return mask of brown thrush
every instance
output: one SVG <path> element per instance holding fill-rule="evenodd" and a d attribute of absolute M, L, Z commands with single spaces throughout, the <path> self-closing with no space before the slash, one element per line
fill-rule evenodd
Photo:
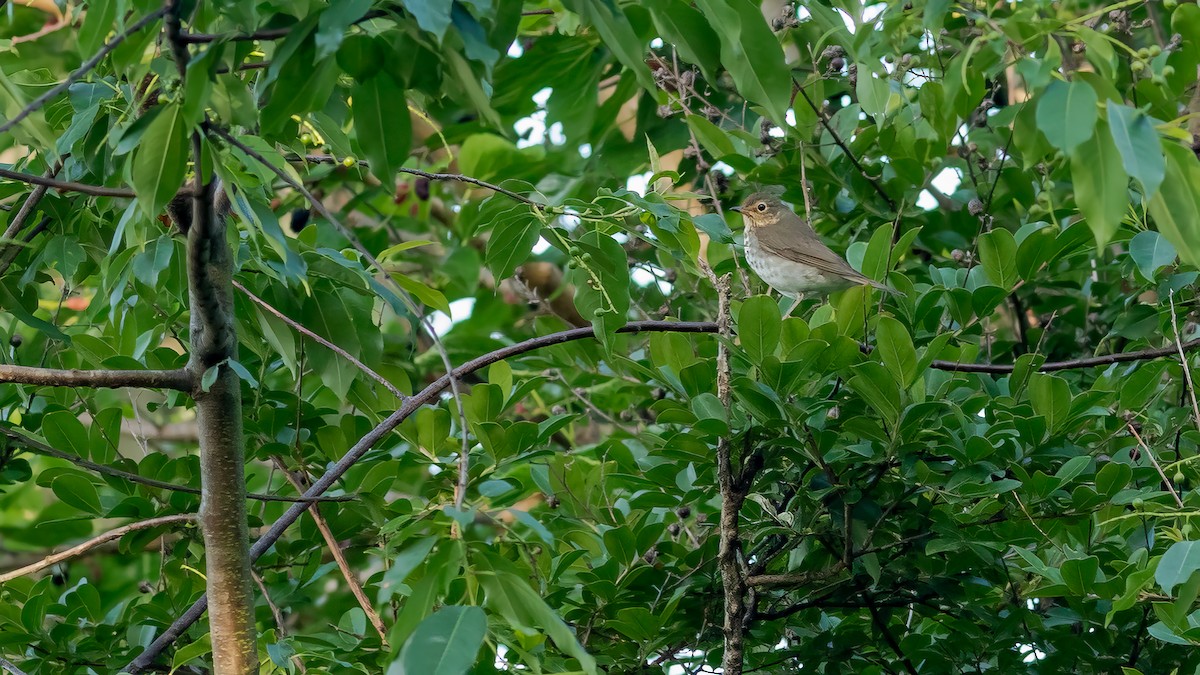
<path fill-rule="evenodd" d="M 841 257 L 825 245 L 807 222 L 784 205 L 777 196 L 759 192 L 748 197 L 741 207 L 732 209 L 741 213 L 745 222 L 745 253 L 748 264 L 769 286 L 783 295 L 796 299 L 793 310 L 803 294 L 810 292 L 827 293 L 859 285 L 865 285 L 891 293 L 895 291 L 865 276 L 853 268 Z"/>

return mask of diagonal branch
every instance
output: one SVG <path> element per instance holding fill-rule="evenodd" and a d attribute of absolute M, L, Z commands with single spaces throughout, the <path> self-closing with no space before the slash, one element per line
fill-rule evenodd
<path fill-rule="evenodd" d="M 30 103 L 6 122 L 0 125 L 0 134 L 6 133 L 30 115 L 40 109 L 48 102 L 65 91 L 73 84 L 79 81 L 86 75 L 109 54 L 133 34 L 139 32 L 142 28 L 164 16 L 167 10 L 165 6 L 141 18 L 123 32 L 115 36 L 101 47 L 95 54 L 69 75 L 64 81 L 53 87 Z"/>
<path fill-rule="evenodd" d="M 200 489 L 145 477 L 138 474 L 121 470 L 104 464 L 100 464 L 56 449 L 9 427 L 0 426 L 0 433 L 12 439 L 28 451 L 66 461 L 97 473 L 123 479 L 130 482 L 154 488 L 189 494 L 202 494 Z M 350 501 L 354 499 L 354 495 L 332 496 L 323 496 L 317 499 L 253 493 L 248 493 L 247 498 L 258 501 L 282 502 L 343 501 Z"/>
<path fill-rule="evenodd" d="M 64 551 L 50 555 L 38 561 L 11 571 L 0 573 L 0 584 L 41 570 L 82 554 L 106 543 L 118 539 L 131 532 L 180 523 L 194 523 L 197 518 L 194 514 L 176 514 L 144 520 L 132 523 L 113 529 Z"/>
<path fill-rule="evenodd" d="M 380 374 L 340 347 L 287 316 L 279 310 L 257 296 L 240 283 L 234 279 L 232 285 L 265 310 L 278 318 L 298 332 L 310 338 L 348 361 L 367 375 L 378 382 L 399 399 L 403 399 L 405 395 L 394 385 Z"/>
<path fill-rule="evenodd" d="M 380 616 L 365 593 L 329 525 L 318 505 L 310 509 L 310 514 L 323 538 L 351 591 L 374 628 L 379 634 L 383 648 L 388 650 L 387 631 Z M 304 486 L 293 472 L 289 471 L 281 458 L 276 456 L 271 458 L 297 492 L 304 492 Z"/>
<path fill-rule="evenodd" d="M 0 256 L 0 276 L 6 272 L 18 254 L 21 248 L 15 240 L 22 230 L 49 188 L 45 185 L 37 185 L 26 198 L 17 212 L 13 216 L 4 232 L 0 237 Z M 61 169 L 64 163 L 60 158 L 46 170 L 45 178 L 53 179 Z"/>
<path fill-rule="evenodd" d="M 897 210 L 897 206 L 893 199 L 884 191 L 875 178 L 870 175 L 865 169 L 831 125 L 823 112 L 808 95 L 798 81 L 793 80 L 793 85 L 814 112 L 824 128 L 830 135 L 835 144 L 840 148 L 855 167 L 893 211 Z"/>
<path fill-rule="evenodd" d="M 423 406 L 437 400 L 440 393 L 449 387 L 452 378 L 457 380 L 497 362 L 539 349 L 596 336 L 593 327 L 584 327 L 537 337 L 504 347 L 471 360 L 435 381 L 404 401 L 402 406 L 363 437 L 335 464 L 306 491 L 305 496 L 319 496 L 329 489 L 364 455 L 399 425 Z M 137 657 L 124 670 L 132 674 L 141 672 L 150 667 L 157 657 L 204 614 L 208 603 L 207 596 L 202 596 Z M 708 322 L 643 321 L 630 323 L 617 331 L 623 333 L 661 332 L 714 333 L 717 329 L 716 323 Z M 257 559 L 275 544 L 292 524 L 306 511 L 309 505 L 293 505 L 251 547 L 251 559 Z"/>
<path fill-rule="evenodd" d="M 119 388 L 130 387 L 174 390 L 190 394 L 195 387 L 195 379 L 192 373 L 186 369 L 158 370 L 98 370 L 56 369 L 5 364 L 0 364 L 0 383 L 28 384 L 42 386 L 86 387 L 97 388 Z"/>

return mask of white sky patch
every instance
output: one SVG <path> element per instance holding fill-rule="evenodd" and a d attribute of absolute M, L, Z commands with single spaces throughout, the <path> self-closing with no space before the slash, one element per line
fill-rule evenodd
<path fill-rule="evenodd" d="M 591 144 L 586 144 L 579 146 L 578 151 L 581 157 L 585 158 L 589 158 L 592 154 L 592 148 Z"/>
<path fill-rule="evenodd" d="M 648 171 L 642 174 L 631 176 L 627 181 L 625 188 L 644 197 L 649 187 L 649 180 L 653 174 Z"/>
<path fill-rule="evenodd" d="M 790 108 L 785 111 L 785 122 L 790 126 L 795 126 L 797 122 L 796 121 L 796 117 L 794 109 Z"/>
<path fill-rule="evenodd" d="M 545 140 L 547 132 L 546 123 L 546 112 L 545 108 L 549 98 L 553 92 L 552 88 L 543 88 L 533 95 L 532 100 L 538 105 L 538 110 L 528 117 L 518 120 L 513 126 L 518 136 L 517 147 L 524 148 L 542 144 Z M 565 137 L 562 133 L 562 127 L 560 123 L 556 123 L 557 131 L 551 126 L 550 134 L 552 143 L 561 144 L 565 142 Z"/>
<path fill-rule="evenodd" d="M 724 162 L 718 161 L 711 168 L 711 170 L 720 172 L 727 176 L 732 176 L 734 173 L 734 169 L 730 166 Z"/>
<path fill-rule="evenodd" d="M 849 106 L 852 101 L 849 95 L 843 95 L 840 100 L 840 103 L 843 108 Z"/>
<path fill-rule="evenodd" d="M 565 229 L 571 230 L 578 226 L 582 222 L 580 217 L 574 213 L 568 212 L 559 216 L 559 221 Z"/>
<path fill-rule="evenodd" d="M 665 296 L 670 295 L 673 289 L 672 285 L 662 279 L 663 271 L 657 268 L 647 269 L 647 266 L 641 265 L 630 269 L 631 280 L 640 287 L 646 287 L 652 284 L 657 284 L 658 290 Z"/>
<path fill-rule="evenodd" d="M 945 195 L 952 195 L 959 187 L 962 181 L 962 175 L 960 170 L 952 168 L 945 168 L 931 180 L 932 185 Z M 927 210 L 936 210 L 939 206 L 937 199 L 927 190 L 922 190 L 916 203 L 918 207 Z"/>
<path fill-rule="evenodd" d="M 655 38 L 649 43 L 650 49 L 658 49 L 664 47 L 664 41 L 660 38 Z"/>
<path fill-rule="evenodd" d="M 475 301 L 475 298 L 463 298 L 450 303 L 451 315 L 447 316 L 444 312 L 437 311 L 430 315 L 430 322 L 435 333 L 440 336 L 445 335 L 453 325 L 467 318 L 471 315 Z"/>
<path fill-rule="evenodd" d="M 1045 658 L 1046 654 L 1042 651 L 1031 645 L 1025 644 L 1017 645 L 1020 653 L 1025 655 L 1023 662 L 1028 663 L 1033 663 L 1041 660 Z"/>
<path fill-rule="evenodd" d="M 555 122 L 549 129 L 549 140 L 554 145 L 562 145 L 566 143 L 566 138 L 563 129 L 563 124 L 560 122 Z"/>
<path fill-rule="evenodd" d="M 516 58 L 520 58 L 524 52 L 523 48 L 518 41 L 514 41 L 508 49 L 507 54 L 509 57 Z"/>
<path fill-rule="evenodd" d="M 534 255 L 538 255 L 544 252 L 549 249 L 551 245 L 548 241 L 541 237 L 539 239 L 535 244 L 531 250 Z"/>

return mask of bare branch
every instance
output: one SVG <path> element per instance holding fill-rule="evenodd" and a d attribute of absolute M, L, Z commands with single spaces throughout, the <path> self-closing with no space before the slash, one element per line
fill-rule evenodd
<path fill-rule="evenodd" d="M 216 34 L 182 32 L 179 37 L 181 42 L 187 44 L 199 44 L 215 42 L 221 40 L 233 42 L 245 41 L 274 40 L 286 37 L 293 30 L 294 26 L 282 28 L 264 29 L 247 34 L 227 33 Z M 357 24 L 377 18 L 385 17 L 389 15 L 385 10 L 372 10 L 353 23 Z"/>
<path fill-rule="evenodd" d="M 11 180 L 33 185 L 43 186 L 65 192 L 75 192 L 88 195 L 127 198 L 132 198 L 136 196 L 130 188 L 114 188 L 92 185 L 69 181 L 63 181 L 51 178 L 0 168 L 0 178 L 7 178 Z"/>
<path fill-rule="evenodd" d="M 13 216 L 4 232 L 0 237 L 0 246 L 4 247 L 0 256 L 0 276 L 6 272 L 19 252 L 21 247 L 14 241 L 22 230 L 49 188 L 45 185 L 37 185 L 27 197 L 17 212 Z M 48 179 L 53 179 L 61 169 L 63 164 L 60 158 L 53 165 L 49 167 L 44 177 Z"/>
<path fill-rule="evenodd" d="M 380 616 L 367 596 L 349 564 L 337 540 L 318 506 L 314 506 L 309 512 L 356 600 L 379 635 L 384 649 L 390 649 L 387 639 L 387 630 Z M 303 493 L 305 487 L 292 472 L 288 470 L 282 459 L 276 456 L 272 460 L 297 492 Z"/>
<path fill-rule="evenodd" d="M 7 436 L 15 441 L 28 451 L 66 461 L 95 472 L 123 479 L 133 483 L 145 485 L 150 487 L 189 494 L 202 494 L 200 489 L 153 479 L 85 459 L 56 449 L 9 427 L 0 426 L 0 433 Z M 317 499 L 253 493 L 248 493 L 247 498 L 258 501 L 271 502 L 309 503 L 315 501 L 327 501 L 334 502 L 351 501 L 355 499 L 355 495 L 346 495 L 329 497 L 323 496 Z"/>
<path fill-rule="evenodd" d="M 546 210 L 549 206 L 497 185 L 473 177 L 451 173 L 435 173 L 404 167 L 399 167 L 396 172 L 413 175 L 436 181 L 451 181 L 464 183 L 487 189 L 528 205 L 539 210 Z M 321 164 L 340 164 L 340 160 L 328 155 L 306 155 L 302 157 L 298 156 L 288 156 L 289 161 L 302 161 Z M 364 167 L 370 166 L 366 161 L 358 160 L 357 165 Z"/>
<path fill-rule="evenodd" d="M 162 17 L 168 10 L 164 7 L 142 17 L 123 32 L 115 36 L 101 47 L 95 54 L 69 75 L 64 81 L 53 87 L 26 106 L 14 116 L 0 126 L 0 134 L 6 133 L 31 114 L 41 108 L 48 102 L 63 92 L 86 75 L 109 54 L 133 34 Z"/>
<path fill-rule="evenodd" d="M 1174 336 L 1174 345 L 1180 359 L 1181 366 L 1185 376 L 1185 382 L 1192 405 L 1194 422 L 1200 430 L 1200 406 L 1197 402 L 1194 384 L 1189 363 L 1185 355 L 1177 320 L 1173 295 L 1174 291 L 1171 291 L 1168 297 L 1171 311 L 1171 319 Z"/>
<path fill-rule="evenodd" d="M 845 561 L 839 560 L 828 568 L 814 572 L 800 573 L 769 574 L 753 575 L 747 577 L 746 582 L 748 586 L 760 588 L 795 587 L 800 587 L 808 585 L 834 577 L 847 567 Z"/>
<path fill-rule="evenodd" d="M 417 393 L 405 400 L 401 408 L 384 420 L 355 444 L 306 491 L 305 496 L 319 496 L 331 487 L 365 454 L 400 424 L 423 406 L 436 400 L 439 394 L 450 385 L 451 378 L 458 379 L 487 367 L 494 363 L 545 347 L 594 337 L 595 333 L 592 327 L 584 327 L 537 337 L 499 349 L 471 360 L 455 369 L 452 374 L 444 375 Z M 132 662 L 124 670 L 132 674 L 141 672 L 150 666 L 158 656 L 192 625 L 203 616 L 208 604 L 207 596 L 203 596 L 187 610 Z M 709 333 L 717 332 L 716 324 L 709 322 L 687 322 L 645 321 L 629 323 L 617 331 L 623 333 L 662 332 Z M 295 505 L 287 510 L 251 548 L 251 559 L 257 559 L 279 540 L 289 527 L 301 516 L 308 506 Z"/>
<path fill-rule="evenodd" d="M 177 514 L 149 519 L 133 523 L 111 530 L 62 552 L 50 555 L 36 562 L 8 572 L 0 573 L 0 584 L 33 573 L 82 554 L 105 543 L 118 539 L 131 532 L 180 523 L 194 523 L 197 518 L 194 514 Z"/>
<path fill-rule="evenodd" d="M 193 374 L 185 369 L 161 370 L 96 370 L 56 369 L 4 364 L 0 364 L 0 383 L 11 383 L 50 386 L 105 388 L 120 388 L 129 387 L 173 390 L 190 394 L 195 386 Z"/>
<path fill-rule="evenodd" d="M 405 395 L 400 390 L 381 375 L 341 348 L 287 316 L 279 310 L 257 296 L 240 283 L 234 279 L 232 285 L 261 307 L 284 322 L 298 332 L 308 337 L 347 360 L 363 372 L 381 384 L 399 399 L 403 399 Z"/>

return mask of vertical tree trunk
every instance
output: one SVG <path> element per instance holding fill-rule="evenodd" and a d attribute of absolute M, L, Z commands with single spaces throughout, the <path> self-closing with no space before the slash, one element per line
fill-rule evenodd
<path fill-rule="evenodd" d="M 198 176 L 193 201 L 193 220 L 188 237 L 188 270 L 191 317 L 191 367 L 199 380 L 208 369 L 217 368 L 218 373 L 209 390 L 195 392 L 199 438 L 202 490 L 200 521 L 204 539 L 211 636 L 215 674 L 236 675 L 258 672 L 248 540 L 240 380 L 226 362 L 238 356 L 232 296 L 232 256 L 226 241 L 225 222 L 226 209 L 216 204 L 225 200 L 214 198 L 214 184 L 203 185 Z M 199 159 L 199 135 L 192 139 Z"/>

